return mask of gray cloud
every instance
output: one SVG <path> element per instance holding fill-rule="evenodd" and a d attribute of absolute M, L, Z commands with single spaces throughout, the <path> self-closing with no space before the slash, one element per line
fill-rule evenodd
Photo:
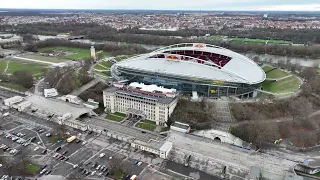
<path fill-rule="evenodd" d="M 306 1 L 298 0 L 222 0 L 224 1 L 218 0 L 1 0 L 1 8 L 35 8 L 58 9 L 156 9 L 175 10 L 179 9 L 184 10 L 229 10 L 227 9 L 236 10 L 258 9 L 262 9 L 265 7 L 275 7 L 279 5 L 283 8 L 287 5 L 296 5 L 297 9 L 299 6 L 297 5 L 308 5 L 309 8 L 319 9 L 320 0 L 304 0 Z"/>

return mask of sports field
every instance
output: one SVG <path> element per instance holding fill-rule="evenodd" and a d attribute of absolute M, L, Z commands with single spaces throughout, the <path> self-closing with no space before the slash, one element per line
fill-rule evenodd
<path fill-rule="evenodd" d="M 33 75 L 40 74 L 49 66 L 46 64 L 38 63 L 36 62 L 26 61 L 9 58 L 3 58 L 5 59 L 0 59 L 0 72 L 5 72 L 11 74 L 17 71 L 22 70 L 26 70 L 30 71 Z M 8 68 L 7 66 L 8 64 Z"/>
<path fill-rule="evenodd" d="M 40 52 L 60 51 L 65 51 L 71 53 L 70 55 L 61 56 L 61 58 L 66 59 L 72 59 L 80 60 L 90 58 L 90 49 L 76 48 L 70 47 L 58 46 L 54 46 L 52 47 L 40 48 L 39 51 Z M 106 56 L 110 54 L 109 52 L 102 52 L 102 56 Z"/>
<path fill-rule="evenodd" d="M 291 77 L 278 81 L 264 81 L 262 86 L 264 91 L 268 91 L 274 93 L 282 93 L 293 92 L 299 89 L 299 81 L 295 76 L 291 76 Z"/>

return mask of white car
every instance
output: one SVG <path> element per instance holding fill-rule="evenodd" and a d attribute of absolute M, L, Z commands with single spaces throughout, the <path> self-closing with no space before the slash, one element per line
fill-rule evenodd
<path fill-rule="evenodd" d="M 112 158 L 112 156 L 110 156 L 109 159 L 110 161 Z"/>
<path fill-rule="evenodd" d="M 93 171 L 91 174 L 92 176 L 95 175 L 96 171 Z"/>
<path fill-rule="evenodd" d="M 0 164 L 0 168 L 4 165 Z"/>
<path fill-rule="evenodd" d="M 42 143 L 40 141 L 36 144 L 40 145 Z"/>
<path fill-rule="evenodd" d="M 74 169 L 78 167 L 78 164 L 75 164 L 73 167 Z"/>
<path fill-rule="evenodd" d="M 138 166 L 140 166 L 142 164 L 141 160 L 137 165 Z"/>
<path fill-rule="evenodd" d="M 105 153 L 102 153 L 98 156 L 101 158 L 105 156 Z"/>
<path fill-rule="evenodd" d="M 38 147 L 37 147 L 33 150 L 36 151 L 40 148 Z"/>
<path fill-rule="evenodd" d="M 97 170 L 99 170 L 101 166 L 102 165 L 98 165 L 96 169 Z"/>
<path fill-rule="evenodd" d="M 82 145 L 85 145 L 87 143 L 84 141 L 83 140 Z"/>

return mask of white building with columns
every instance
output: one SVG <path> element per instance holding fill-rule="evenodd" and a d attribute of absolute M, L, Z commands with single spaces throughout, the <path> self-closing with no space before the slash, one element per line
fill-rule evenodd
<path fill-rule="evenodd" d="M 177 104 L 178 100 L 175 89 L 168 89 L 154 85 L 147 85 L 134 82 L 126 86 L 121 83 L 115 83 L 113 87 L 106 89 L 103 93 L 104 105 L 107 111 L 112 113 L 117 112 L 126 113 L 124 114 L 139 116 L 144 119 L 155 121 L 157 125 L 166 126 L 166 122 L 167 122 Z"/>

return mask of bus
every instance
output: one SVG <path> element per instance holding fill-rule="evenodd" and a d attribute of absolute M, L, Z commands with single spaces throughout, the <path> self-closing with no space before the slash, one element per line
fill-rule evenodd
<path fill-rule="evenodd" d="M 76 139 L 78 137 L 74 136 L 72 136 L 68 138 L 67 141 L 69 143 L 70 143 Z"/>

